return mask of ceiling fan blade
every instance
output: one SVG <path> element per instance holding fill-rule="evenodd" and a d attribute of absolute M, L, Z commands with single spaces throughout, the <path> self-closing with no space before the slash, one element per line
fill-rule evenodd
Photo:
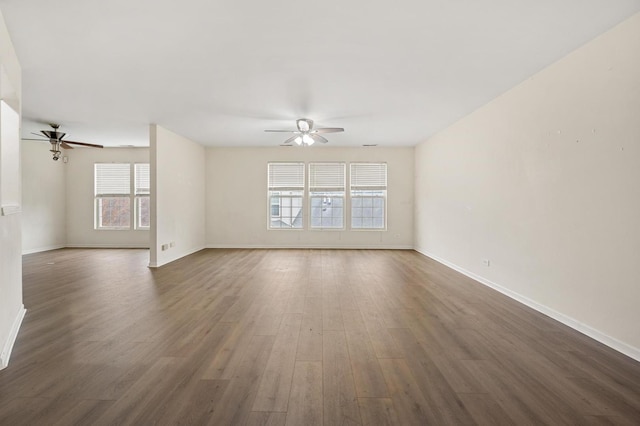
<path fill-rule="evenodd" d="M 41 137 L 47 137 L 41 133 L 29 132 L 33 135 L 35 135 Z"/>
<path fill-rule="evenodd" d="M 62 143 L 70 144 L 74 144 L 84 146 L 100 148 L 104 148 L 104 146 L 102 145 L 86 143 L 82 142 L 72 141 L 67 140 Z"/>
<path fill-rule="evenodd" d="M 318 142 L 323 143 L 328 143 L 328 140 L 325 138 L 317 134 L 311 134 L 309 135 L 314 141 Z"/>
<path fill-rule="evenodd" d="M 60 145 L 62 148 L 69 149 L 73 149 L 73 147 L 72 146 L 67 144 L 68 143 L 64 141 L 63 142 L 62 141 Z"/>
<path fill-rule="evenodd" d="M 344 128 L 317 128 L 319 129 L 312 130 L 311 133 L 332 133 L 343 132 L 344 130 Z"/>
<path fill-rule="evenodd" d="M 276 132 L 293 133 L 300 133 L 299 131 L 289 130 L 265 130 L 265 132 Z"/>
<path fill-rule="evenodd" d="M 47 139 L 37 139 L 25 138 L 21 138 L 22 140 L 37 141 L 45 142 L 49 142 L 49 140 Z"/>

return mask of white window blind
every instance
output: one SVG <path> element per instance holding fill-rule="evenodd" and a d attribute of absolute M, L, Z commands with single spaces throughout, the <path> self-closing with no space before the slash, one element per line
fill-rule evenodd
<path fill-rule="evenodd" d="M 268 163 L 268 185 L 270 191 L 297 190 L 304 189 L 304 177 L 305 167 L 304 163 Z"/>
<path fill-rule="evenodd" d="M 130 164 L 126 163 L 100 163 L 95 165 L 95 192 L 96 196 L 118 196 L 130 194 Z"/>
<path fill-rule="evenodd" d="M 309 163 L 309 192 L 328 191 L 344 191 L 345 185 L 345 163 Z"/>
<path fill-rule="evenodd" d="M 135 195 L 150 195 L 150 168 L 149 163 L 136 163 L 135 166 Z"/>
<path fill-rule="evenodd" d="M 387 184 L 387 163 L 351 163 L 350 176 L 351 189 L 358 190 L 386 190 Z"/>

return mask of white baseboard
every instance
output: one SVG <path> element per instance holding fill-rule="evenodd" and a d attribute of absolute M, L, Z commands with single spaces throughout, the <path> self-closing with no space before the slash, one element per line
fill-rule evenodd
<path fill-rule="evenodd" d="M 218 249 L 333 249 L 337 250 L 344 249 L 361 249 L 374 250 L 378 249 L 385 250 L 412 250 L 415 248 L 410 245 L 378 245 L 374 246 L 368 245 L 346 245 L 342 246 L 330 245 L 322 245 L 314 244 L 306 245 L 302 244 L 290 245 L 265 245 L 257 244 L 259 245 L 241 244 L 238 245 L 234 244 L 207 244 L 205 248 Z"/>
<path fill-rule="evenodd" d="M 24 255 L 48 251 L 65 248 L 66 247 L 63 243 L 62 245 L 56 245 L 41 247 L 33 249 L 24 250 L 24 248 L 22 252 L 22 255 Z"/>
<path fill-rule="evenodd" d="M 2 351 L 0 354 L 0 371 L 8 366 L 12 350 L 18 335 L 19 330 L 24 317 L 26 313 L 26 310 L 22 304 L 17 314 L 12 325 L 9 336 L 2 347 Z"/>
<path fill-rule="evenodd" d="M 153 268 L 157 268 L 165 265 L 195 253 L 202 250 L 206 248 L 207 247 L 200 247 L 198 248 L 194 248 L 186 251 L 182 253 L 175 258 L 162 262 L 149 262 L 148 267 Z"/>
<path fill-rule="evenodd" d="M 484 278 L 457 265 L 436 256 L 419 248 L 414 248 L 414 250 L 481 283 L 547 316 L 554 319 L 591 338 L 637 361 L 640 361 L 640 349 L 627 344 L 575 319 L 511 290 Z"/>
<path fill-rule="evenodd" d="M 68 248 L 94 248 L 115 249 L 149 249 L 149 245 L 133 244 L 68 244 L 63 247 Z"/>

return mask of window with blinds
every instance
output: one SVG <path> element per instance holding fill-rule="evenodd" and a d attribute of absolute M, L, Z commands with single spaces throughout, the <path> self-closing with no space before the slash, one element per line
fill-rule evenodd
<path fill-rule="evenodd" d="M 350 163 L 350 170 L 351 221 L 351 229 L 386 229 L 386 206 L 387 184 L 387 163 Z"/>
<path fill-rule="evenodd" d="M 150 169 L 148 163 L 95 163 L 94 167 L 95 213 L 95 229 L 116 230 L 131 229 L 132 222 L 135 229 L 149 229 L 150 223 Z"/>
<path fill-rule="evenodd" d="M 130 229 L 131 219 L 131 179 L 130 181 L 131 169 L 130 164 L 126 163 L 107 163 L 103 164 L 95 164 L 94 176 L 95 198 L 95 229 Z"/>
<path fill-rule="evenodd" d="M 310 214 L 310 229 L 344 229 L 345 182 L 345 173 L 346 167 L 344 163 L 309 163 L 309 192 Z"/>
<path fill-rule="evenodd" d="M 268 163 L 268 179 L 269 221 L 268 225 L 269 229 L 303 229 L 303 204 L 305 184 L 305 163 Z"/>
<path fill-rule="evenodd" d="M 134 166 L 134 178 L 135 184 L 134 188 L 135 200 L 135 225 L 136 229 L 149 229 L 150 225 L 150 167 L 149 163 L 136 163 Z"/>

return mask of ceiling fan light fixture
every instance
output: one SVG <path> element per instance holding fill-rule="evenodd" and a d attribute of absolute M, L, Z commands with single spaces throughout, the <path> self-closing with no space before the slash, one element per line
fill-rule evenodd
<path fill-rule="evenodd" d="M 298 119 L 297 121 L 297 125 L 299 130 L 305 132 L 309 131 L 311 127 L 309 121 L 306 119 Z"/>
<path fill-rule="evenodd" d="M 296 121 L 297 130 L 280 130 L 268 129 L 264 132 L 274 132 L 293 133 L 294 135 L 284 141 L 283 146 L 294 142 L 299 146 L 310 146 L 317 142 L 324 144 L 330 142 L 324 137 L 320 135 L 323 133 L 331 133 L 344 132 L 343 128 L 334 127 L 320 128 L 314 128 L 314 123 L 312 119 L 302 118 Z"/>
<path fill-rule="evenodd" d="M 51 146 L 50 152 L 52 152 L 53 156 L 53 160 L 56 161 L 60 158 L 61 154 L 60 145 L 62 144 L 57 140 L 50 140 Z"/>

